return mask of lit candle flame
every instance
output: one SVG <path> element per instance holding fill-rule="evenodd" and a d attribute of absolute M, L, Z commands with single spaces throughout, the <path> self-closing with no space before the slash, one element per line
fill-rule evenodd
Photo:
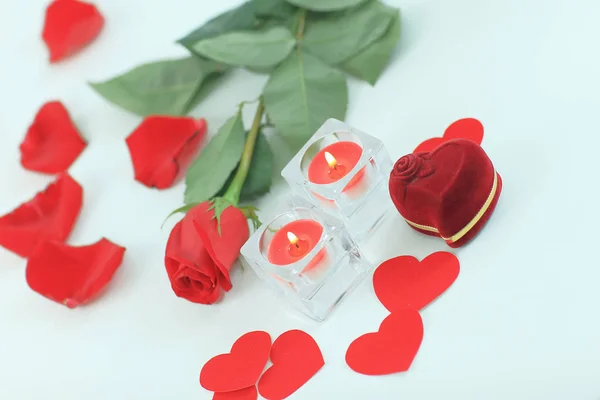
<path fill-rule="evenodd" d="M 289 241 L 292 245 L 296 245 L 296 244 L 298 241 L 299 240 L 297 236 L 291 232 L 287 232 L 287 237 Z"/>
<path fill-rule="evenodd" d="M 324 152 L 324 155 L 327 162 L 331 168 L 335 168 L 336 164 L 337 166 L 337 161 L 334 156 L 330 153 L 328 152 Z"/>

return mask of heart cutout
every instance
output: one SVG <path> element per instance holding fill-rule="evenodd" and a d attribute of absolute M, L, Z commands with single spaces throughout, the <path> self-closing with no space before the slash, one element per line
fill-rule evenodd
<path fill-rule="evenodd" d="M 438 252 L 431 254 L 421 261 L 411 256 L 401 256 L 390 259 L 382 263 L 375 271 L 373 277 L 373 284 L 376 295 L 385 308 L 393 313 L 408 307 L 416 310 L 420 310 L 432 302 L 451 286 L 458 276 L 460 269 L 460 263 L 456 256 L 448 252 Z"/>
<path fill-rule="evenodd" d="M 267 332 L 261 331 L 254 331 L 245 334 L 236 340 L 231 349 L 230 353 L 218 355 L 209 360 L 202 369 L 200 375 L 200 383 L 205 389 L 215 392 L 231 392 L 248 388 L 256 383 L 268 360 L 271 347 L 271 337 Z"/>
<path fill-rule="evenodd" d="M 318 345 L 310 335 L 300 330 L 290 330 L 279 336 L 274 342 L 271 351 L 271 360 L 273 364 L 262 376 L 258 384 L 258 388 L 260 395 L 269 400 L 281 400 L 291 395 L 312 378 L 324 366 L 324 360 Z"/>
<path fill-rule="evenodd" d="M 212 400 L 256 400 L 258 396 L 256 386 L 252 386 L 244 389 L 231 392 L 224 392 L 214 393 Z"/>
<path fill-rule="evenodd" d="M 443 137 L 437 137 L 428 139 L 418 145 L 414 152 L 414 153 L 431 151 L 441 144 L 449 140 L 460 138 L 464 139 L 468 139 L 480 145 L 482 142 L 484 134 L 484 128 L 481 122 L 474 118 L 463 118 L 465 119 L 460 119 L 452 123 L 445 131 Z"/>
<path fill-rule="evenodd" d="M 364 334 L 353 341 L 346 352 L 346 363 L 355 372 L 366 375 L 384 375 L 408 371 L 418 351 L 423 339 L 423 325 L 419 312 L 413 309 L 407 308 L 390 314 L 381 324 L 378 332 Z"/>

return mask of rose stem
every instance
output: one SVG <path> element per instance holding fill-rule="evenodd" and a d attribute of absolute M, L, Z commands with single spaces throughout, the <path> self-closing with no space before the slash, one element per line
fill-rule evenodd
<path fill-rule="evenodd" d="M 255 145 L 260 128 L 265 108 L 262 95 L 259 102 L 252 126 L 247 137 L 241 159 L 236 173 L 232 181 L 223 197 L 232 204 L 237 207 L 243 185 L 248 174 L 249 169 Z M 304 32 L 306 16 L 306 10 L 301 8 L 299 15 L 297 30 L 296 35 L 298 42 L 298 53 L 300 50 Z"/>
<path fill-rule="evenodd" d="M 253 123 L 247 137 L 239 165 L 236 173 L 232 181 L 223 197 L 236 207 L 238 205 L 242 188 L 248 174 L 257 138 L 260 128 L 265 108 L 262 96 L 261 95 Z"/>

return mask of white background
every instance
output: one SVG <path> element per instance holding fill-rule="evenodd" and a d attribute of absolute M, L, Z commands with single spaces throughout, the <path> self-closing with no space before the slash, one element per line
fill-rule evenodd
<path fill-rule="evenodd" d="M 103 236 L 127 248 L 125 260 L 102 299 L 72 311 L 31 291 L 25 281 L 25 261 L 0 248 L 0 398 L 9 400 L 50 399 L 55 400 L 210 399 L 212 395 L 199 386 L 199 369 L 210 357 L 228 350 L 235 339 L 249 330 L 267 330 L 274 338 L 289 328 L 303 329 L 312 334 L 324 353 L 326 367 L 289 399 L 534 400 L 596 400 L 600 398 L 600 270 L 598 259 L 598 172 L 600 65 L 598 55 L 600 3 L 594 0 L 507 0 L 387 1 L 402 9 L 403 32 L 400 46 L 389 69 L 375 87 L 352 81 L 347 122 L 382 139 L 394 160 L 409 152 L 423 139 L 440 135 L 453 120 L 476 116 L 485 126 L 484 146 L 504 180 L 504 189 L 494 216 L 476 240 L 455 252 L 461 260 L 461 273 L 453 287 L 422 313 L 426 337 L 409 373 L 370 378 L 352 372 L 343 361 L 347 347 L 358 335 L 375 330 L 387 313 L 377 300 L 369 277 L 323 324 L 308 321 L 274 299 L 249 270 L 234 273 L 234 288 L 218 306 L 203 306 L 187 302 L 173 295 L 162 262 L 167 236 L 177 217 L 160 230 L 165 215 L 181 205 L 184 183 L 165 191 L 150 190 L 135 181 L 124 139 L 141 120 L 109 104 L 93 92 L 85 83 L 107 79 L 142 62 L 186 54 L 173 42 L 216 14 L 240 3 L 235 0 L 96 0 L 108 23 L 98 40 L 83 53 L 59 65 L 48 66 L 46 50 L 40 38 L 46 0 L 12 1 L 0 1 L 0 213 L 8 212 L 46 186 L 53 179 L 20 168 L 18 146 L 40 105 L 51 98 L 64 101 L 90 145 L 69 171 L 85 188 L 84 209 L 69 242 L 75 245 L 93 243 Z M 368 250 L 377 263 L 404 253 L 421 258 L 434 251 L 447 249 L 442 241 L 415 233 L 396 216 L 383 227 Z M 256 99 L 266 78 L 241 71 L 193 112 L 208 119 L 211 135 L 232 114 L 238 101 Z M 275 204 L 287 190 L 281 181 L 259 205 Z"/>

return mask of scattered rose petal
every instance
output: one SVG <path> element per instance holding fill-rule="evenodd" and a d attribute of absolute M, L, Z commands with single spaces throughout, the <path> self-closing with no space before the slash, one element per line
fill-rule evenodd
<path fill-rule="evenodd" d="M 216 392 L 227 392 L 238 391 L 255 385 L 269 358 L 269 354 L 271 349 L 271 337 L 267 332 L 261 331 L 255 331 L 244 334 L 235 341 L 229 354 L 222 354 L 214 357 L 207 362 L 202 369 L 200 375 L 200 383 L 205 389 Z"/>
<path fill-rule="evenodd" d="M 81 210 L 83 198 L 83 191 L 80 185 L 67 174 L 63 174 L 43 191 L 38 193 L 33 199 L 23 204 L 8 214 L 0 217 L 0 245 L 23 257 L 28 257 L 39 243 L 45 240 L 65 241 L 69 236 Z"/>
<path fill-rule="evenodd" d="M 460 265 L 458 258 L 450 252 L 436 252 L 428 256 L 421 261 L 411 256 L 399 256 L 383 262 L 376 270 L 373 276 L 373 284 L 376 295 L 382 304 L 391 312 L 409 307 L 419 311 L 426 306 L 447 290 L 459 275 Z"/>
<path fill-rule="evenodd" d="M 121 264 L 126 249 L 103 238 L 94 244 L 76 247 L 53 241 L 45 241 L 31 254 L 27 262 L 26 277 L 27 282 L 31 289 L 52 300 L 65 305 L 70 308 L 74 308 L 91 300 L 108 284 L 116 270 Z"/>
<path fill-rule="evenodd" d="M 155 187 L 159 189 L 169 188 L 185 171 L 195 156 L 206 131 L 206 123 L 204 119 L 196 120 L 186 117 L 149 116 L 129 135 L 126 141 L 132 160 L 136 180 L 149 187 Z"/>
<path fill-rule="evenodd" d="M 256 386 L 252 386 L 247 388 L 236 391 L 230 392 L 222 392 L 214 393 L 213 400 L 256 400 L 258 396 Z"/>
<path fill-rule="evenodd" d="M 86 142 L 82 139 L 67 110 L 60 101 L 52 101 L 43 105 L 36 115 L 34 121 L 29 128 L 23 141 L 20 146 L 21 158 L 21 163 L 24 168 L 32 171 L 53 174 L 66 171 L 86 147 Z"/>
<path fill-rule="evenodd" d="M 481 122 L 474 118 L 463 118 L 452 123 L 446 130 L 442 138 L 436 137 L 428 139 L 421 143 L 414 151 L 414 153 L 431 151 L 441 144 L 449 140 L 461 138 L 470 140 L 480 145 L 482 144 L 484 133 L 484 128 Z"/>
<path fill-rule="evenodd" d="M 311 336 L 305 332 L 298 330 L 290 330 L 279 336 L 273 344 L 270 357 L 273 364 L 262 376 L 258 384 L 259 393 L 268 400 L 280 400 L 286 398 L 295 392 L 313 377 L 325 364 L 319 346 Z"/>
<path fill-rule="evenodd" d="M 50 53 L 50 62 L 55 63 L 80 51 L 94 40 L 100 33 L 104 24 L 104 19 L 97 8 L 92 4 L 76 0 L 55 0 L 47 6 L 42 37 Z"/>
<path fill-rule="evenodd" d="M 356 372 L 367 375 L 383 375 L 407 371 L 410 367 L 420 347 L 423 337 L 423 326 L 420 314 L 415 309 L 403 309 L 389 315 L 381 324 L 378 332 L 365 334 L 353 341 L 346 352 L 346 362 L 349 367 Z"/>

